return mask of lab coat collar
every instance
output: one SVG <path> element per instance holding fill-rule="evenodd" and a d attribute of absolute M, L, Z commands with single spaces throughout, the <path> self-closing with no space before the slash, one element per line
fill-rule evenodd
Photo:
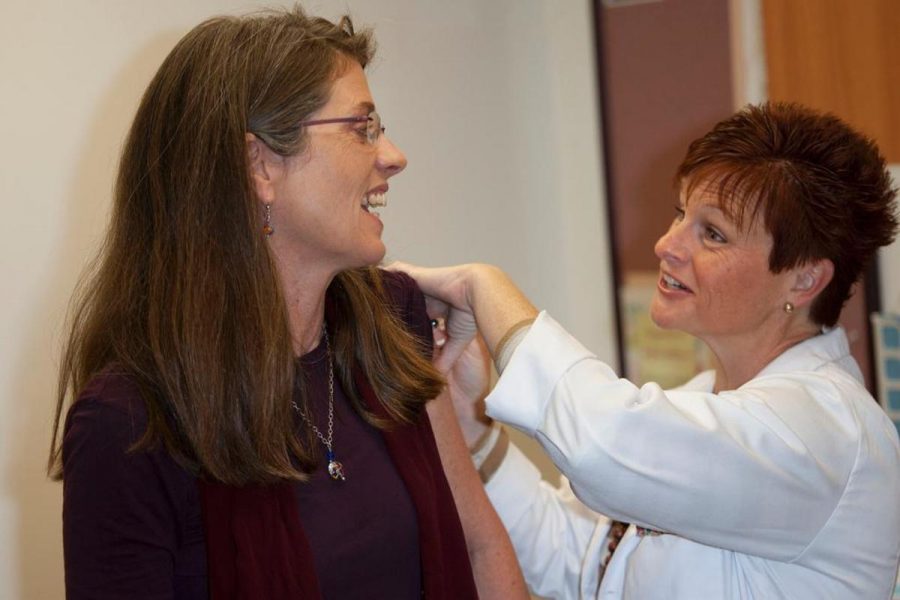
<path fill-rule="evenodd" d="M 790 348 L 774 359 L 756 375 L 754 379 L 766 375 L 776 375 L 784 373 L 802 371 L 814 371 L 829 363 L 835 363 L 858 381 L 864 384 L 864 378 L 855 360 L 850 353 L 849 344 L 844 330 L 838 327 L 823 332 Z M 712 392 L 715 384 L 715 370 L 709 370 L 700 373 L 674 390 Z"/>
<path fill-rule="evenodd" d="M 801 371 L 815 371 L 830 363 L 836 364 L 862 383 L 864 378 L 856 362 L 850 354 L 849 344 L 843 328 L 837 327 L 810 338 L 790 348 L 777 357 L 765 367 L 756 377 Z"/>

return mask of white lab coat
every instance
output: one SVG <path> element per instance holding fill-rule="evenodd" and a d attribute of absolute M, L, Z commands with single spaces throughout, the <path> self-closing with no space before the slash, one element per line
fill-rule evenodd
<path fill-rule="evenodd" d="M 900 555 L 900 446 L 894 426 L 865 389 L 842 330 L 835 329 L 790 348 L 739 389 L 714 395 L 712 373 L 701 374 L 682 388 L 666 391 L 651 383 L 640 388 L 616 375 L 543 312 L 514 353 L 487 403 L 488 414 L 535 437 L 570 481 L 580 502 L 565 489 L 557 490 L 539 482 L 536 470 L 513 446 L 486 489 L 508 529 L 533 591 L 547 597 L 657 600 L 754 599 L 884 599 L 890 597 Z M 665 533 L 638 537 L 631 526 L 597 587 L 609 521 L 601 514 Z"/>

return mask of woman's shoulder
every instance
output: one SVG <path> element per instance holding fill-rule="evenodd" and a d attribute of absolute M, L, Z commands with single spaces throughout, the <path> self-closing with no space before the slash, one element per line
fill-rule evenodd
<path fill-rule="evenodd" d="M 381 277 L 381 285 L 385 292 L 386 300 L 397 317 L 403 323 L 404 327 L 421 341 L 425 348 L 431 349 L 433 343 L 431 323 L 430 318 L 427 313 L 424 295 L 413 278 L 406 273 L 379 269 L 378 271 Z"/>
<path fill-rule="evenodd" d="M 125 437 L 127 442 L 133 443 L 142 437 L 147 425 L 147 410 L 137 382 L 133 377 L 116 366 L 112 365 L 95 374 L 80 392 L 70 408 L 66 419 L 65 432 L 66 438 L 83 435 L 98 435 L 112 438 Z"/>
<path fill-rule="evenodd" d="M 421 304 L 424 310 L 424 296 L 413 278 L 406 273 L 379 269 L 378 272 L 381 278 L 383 287 L 386 293 L 388 301 L 392 304 L 398 306 L 408 306 Z"/>
<path fill-rule="evenodd" d="M 381 277 L 382 286 L 385 292 L 386 300 L 394 309 L 399 311 L 401 318 L 406 321 L 415 324 L 421 322 L 428 321 L 424 295 L 413 278 L 406 273 L 379 269 L 378 271 Z"/>
<path fill-rule="evenodd" d="M 94 375 L 78 395 L 72 409 L 83 403 L 96 404 L 115 412 L 127 414 L 141 413 L 146 414 L 145 405 L 142 398 L 139 385 L 133 376 L 113 364 Z"/>
<path fill-rule="evenodd" d="M 67 482 L 90 481 L 94 478 L 128 480 L 131 487 L 149 486 L 161 478 L 182 487 L 194 477 L 174 459 L 160 439 L 146 440 L 149 422 L 147 405 L 135 377 L 114 367 L 108 367 L 93 376 L 73 403 L 67 414 L 62 441 L 63 472 Z"/>

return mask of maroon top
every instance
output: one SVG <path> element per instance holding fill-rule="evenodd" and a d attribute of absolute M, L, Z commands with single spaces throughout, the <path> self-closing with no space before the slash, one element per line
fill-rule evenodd
<path fill-rule="evenodd" d="M 324 445 L 319 442 L 321 454 L 318 466 L 307 483 L 294 485 L 302 527 L 313 551 L 320 588 L 324 598 L 419 598 L 421 587 L 418 535 L 414 506 L 396 468 L 389 458 L 385 442 L 379 431 L 364 421 L 353 409 L 336 378 L 334 389 L 335 397 L 333 439 L 332 445 L 336 459 L 343 464 L 346 481 L 333 481 L 327 473 Z M 320 431 L 327 436 L 328 367 L 325 345 L 321 346 L 302 358 L 302 364 L 309 377 L 308 389 L 313 419 Z M 371 596 L 375 589 L 385 595 Z M 301 428 L 308 425 L 298 420 Z M 326 547 L 328 552 L 315 551 Z"/>
<path fill-rule="evenodd" d="M 326 475 L 324 453 L 309 482 L 240 488 L 204 483 L 200 497 L 196 478 L 182 469 L 162 450 L 126 454 L 126 450 L 146 429 L 145 407 L 134 385 L 126 376 L 109 373 L 95 377 L 68 414 L 64 440 L 64 541 L 68 598 L 208 598 L 211 580 L 213 597 L 254 597 L 419 598 L 422 590 L 453 589 L 446 577 L 464 581 L 454 594 L 475 597 L 461 530 L 425 413 L 418 424 L 385 433 L 368 426 L 352 409 L 337 379 L 335 383 L 334 452 L 346 471 L 347 481 L 333 481 Z M 416 334 L 431 338 L 422 295 L 406 277 L 387 276 L 387 287 L 402 317 Z M 300 360 L 307 374 L 311 411 L 320 430 L 327 433 L 327 363 L 324 344 Z M 357 388 L 372 410 L 381 407 L 364 378 L 357 377 Z M 212 551 L 207 575 L 207 545 Z"/>

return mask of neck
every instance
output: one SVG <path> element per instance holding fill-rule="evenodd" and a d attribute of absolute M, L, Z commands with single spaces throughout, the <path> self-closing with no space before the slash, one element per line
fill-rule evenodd
<path fill-rule="evenodd" d="M 288 313 L 289 325 L 295 355 L 302 356 L 317 347 L 320 341 L 324 318 L 325 297 L 327 289 L 336 274 L 330 271 L 305 267 L 281 260 L 276 252 L 276 262 Z"/>
<path fill-rule="evenodd" d="M 298 292 L 290 295 L 286 293 L 289 322 L 294 353 L 297 356 L 301 356 L 315 349 L 320 344 L 324 320 L 324 304 L 326 285 L 314 293 Z"/>
<path fill-rule="evenodd" d="M 810 323 L 798 326 L 758 333 L 751 336 L 743 335 L 736 339 L 728 339 L 704 340 L 716 357 L 716 378 L 714 393 L 736 389 L 749 381 L 771 362 L 790 348 L 818 334 L 820 328 Z"/>

